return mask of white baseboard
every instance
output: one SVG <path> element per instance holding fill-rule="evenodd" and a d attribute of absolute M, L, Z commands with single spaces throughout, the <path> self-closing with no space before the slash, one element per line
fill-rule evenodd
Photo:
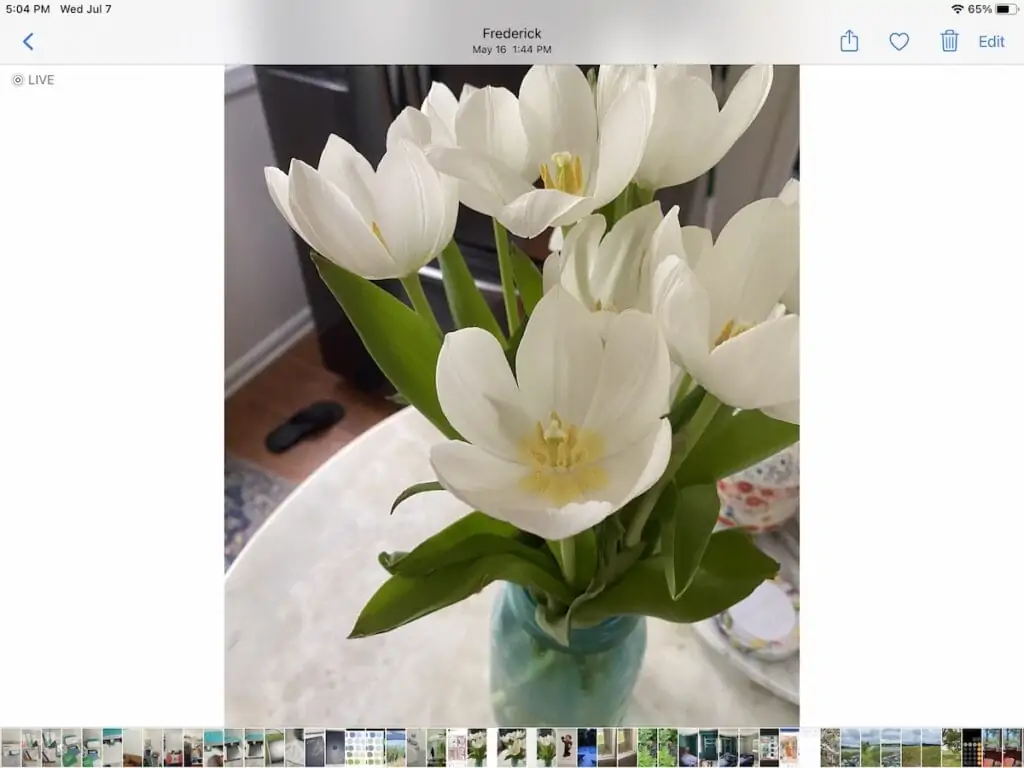
<path fill-rule="evenodd" d="M 225 398 L 229 397 L 288 350 L 314 328 L 310 307 L 305 307 L 277 328 L 240 358 L 227 367 L 225 374 Z"/>

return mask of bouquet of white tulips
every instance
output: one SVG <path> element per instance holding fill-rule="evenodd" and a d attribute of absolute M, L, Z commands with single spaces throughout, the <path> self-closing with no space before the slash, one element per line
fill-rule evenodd
<path fill-rule="evenodd" d="M 549 767 L 553 764 L 556 754 L 556 741 L 554 733 L 546 733 L 537 737 L 537 752 L 538 760 L 545 766 Z"/>
<path fill-rule="evenodd" d="M 467 754 L 469 759 L 473 761 L 476 765 L 482 765 L 487 757 L 487 736 L 486 732 L 476 732 L 469 736 L 467 742 Z"/>
<path fill-rule="evenodd" d="M 757 115 L 772 83 L 771 66 L 750 67 L 720 110 L 707 67 L 601 67 L 595 75 L 571 66 L 537 66 L 524 77 L 518 96 L 503 88 L 465 89 L 460 98 L 436 83 L 420 109 L 406 108 L 388 130 L 386 153 L 375 170 L 346 140 L 330 136 L 317 168 L 294 160 L 287 174 L 268 168 L 268 186 L 284 218 L 309 245 L 322 277 L 349 317 L 371 356 L 397 389 L 446 438 L 429 450 L 434 479 L 401 492 L 391 511 L 419 493 L 448 492 L 475 510 L 408 552 L 381 553 L 378 560 L 391 576 L 368 601 L 350 636 L 381 634 L 472 596 L 494 581 L 512 582 L 528 590 L 546 633 L 567 643 L 570 631 L 622 615 L 643 615 L 683 624 L 704 620 L 743 599 L 779 568 L 740 530 L 715 531 L 720 505 L 715 482 L 773 454 L 798 440 L 798 205 L 795 181 L 779 197 L 756 201 L 738 212 L 716 238 L 705 228 L 680 225 L 678 208 L 663 211 L 654 192 L 698 178 L 716 164 Z M 505 316 L 497 319 L 476 286 L 453 238 L 459 203 L 493 218 Z M 418 269 L 437 259 L 457 329 L 444 335 L 419 282 Z M 510 236 L 532 238 L 552 229 L 558 248 L 539 269 Z M 373 281 L 398 278 L 408 295 L 408 305 Z"/>
<path fill-rule="evenodd" d="M 525 744 L 526 732 L 522 730 L 518 730 L 502 735 L 500 742 L 500 755 L 503 760 L 509 761 L 511 766 L 519 766 L 526 757 L 526 749 Z"/>

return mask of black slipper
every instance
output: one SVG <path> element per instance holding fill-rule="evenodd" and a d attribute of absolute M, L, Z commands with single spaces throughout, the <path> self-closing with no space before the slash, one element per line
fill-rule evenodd
<path fill-rule="evenodd" d="M 320 401 L 300 410 L 287 421 L 276 428 L 266 437 L 265 446 L 270 453 L 277 454 L 284 453 L 303 440 L 326 431 L 344 418 L 345 410 L 341 404 L 333 401 Z"/>

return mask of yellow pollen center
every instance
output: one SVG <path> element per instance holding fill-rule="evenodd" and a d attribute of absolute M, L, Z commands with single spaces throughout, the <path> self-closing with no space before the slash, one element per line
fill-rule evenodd
<path fill-rule="evenodd" d="M 598 435 L 563 421 L 556 413 L 552 412 L 546 423 L 539 422 L 535 424 L 533 432 L 522 440 L 521 448 L 525 462 L 532 470 L 521 482 L 523 489 L 541 495 L 558 507 L 580 499 L 588 492 L 599 490 L 607 485 L 608 480 L 604 469 L 597 464 L 603 455 L 603 443 Z"/>
<path fill-rule="evenodd" d="M 555 189 L 577 196 L 581 196 L 584 188 L 584 182 L 581 158 L 568 152 L 558 152 L 553 154 L 551 159 L 555 169 L 553 177 L 547 163 L 541 166 L 540 173 L 545 189 Z"/>
<path fill-rule="evenodd" d="M 752 326 L 748 324 L 737 323 L 735 320 L 729 320 L 725 325 L 719 335 L 715 340 L 713 346 L 716 347 L 750 329 Z"/>
<path fill-rule="evenodd" d="M 387 245 L 383 237 L 382 231 L 379 226 L 376 222 L 371 222 L 371 229 L 374 235 L 381 243 L 387 249 Z"/>

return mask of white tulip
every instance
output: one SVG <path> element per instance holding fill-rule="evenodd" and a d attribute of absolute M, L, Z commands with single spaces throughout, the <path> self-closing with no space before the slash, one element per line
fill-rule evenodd
<path fill-rule="evenodd" d="M 585 306 L 605 319 L 612 314 L 629 309 L 638 309 L 648 313 L 652 312 L 652 293 L 655 266 L 666 255 L 684 256 L 676 206 L 663 218 L 659 202 L 655 202 L 630 212 L 623 217 L 606 234 L 606 220 L 598 213 L 587 217 L 576 224 L 565 238 L 560 252 L 551 254 L 544 262 L 544 281 L 546 291 L 558 283 Z"/>
<path fill-rule="evenodd" d="M 488 87 L 473 92 L 458 106 L 454 122 L 455 146 L 433 146 L 429 156 L 439 170 L 461 180 L 460 193 L 464 205 L 497 220 L 517 237 L 535 237 L 549 227 L 572 224 L 616 198 L 632 180 L 642 157 L 653 114 L 652 90 L 645 82 L 624 89 L 599 113 L 597 99 L 582 70 L 575 66 L 536 66 L 532 67 L 522 81 L 518 98 L 507 89 Z M 538 177 L 543 181 L 544 189 L 533 188 Z"/>
<path fill-rule="evenodd" d="M 395 139 L 375 170 L 349 143 L 333 134 L 328 140 L 316 169 L 301 161 L 293 159 L 287 175 L 275 167 L 264 170 L 272 199 L 290 226 L 321 256 L 356 274 L 372 280 L 407 277 L 434 258 L 452 240 L 458 211 L 457 186 L 443 178 L 427 160 L 424 152 L 411 141 Z"/>
<path fill-rule="evenodd" d="M 488 332 L 471 327 L 446 336 L 436 367 L 436 385 L 441 409 L 466 442 L 450 441 L 431 448 L 430 461 L 441 485 L 466 504 L 548 540 L 561 540 L 590 528 L 651 487 L 665 470 L 671 449 L 671 429 L 667 420 L 670 368 L 668 352 L 653 317 L 637 312 L 625 312 L 610 319 L 604 339 L 585 307 L 558 286 L 542 298 L 529 319 L 516 356 L 515 375 L 511 371 L 499 342 Z"/>
<path fill-rule="evenodd" d="M 692 267 L 680 258 L 668 257 L 659 267 L 656 312 L 675 362 L 684 368 L 696 382 L 728 406 L 745 409 L 761 409 L 774 417 L 798 424 L 799 378 L 799 315 L 787 314 L 779 301 L 796 274 L 799 262 L 799 210 L 776 197 L 755 202 L 740 210 L 727 224 L 710 252 Z"/>
<path fill-rule="evenodd" d="M 486 734 L 480 733 L 475 733 L 468 741 L 469 748 L 476 750 L 483 749 L 487 744 L 487 738 Z"/>
<path fill-rule="evenodd" d="M 653 77 L 655 106 L 650 132 L 642 160 L 635 175 L 635 181 L 645 189 L 655 190 L 679 185 L 700 177 L 718 163 L 752 123 L 764 105 L 772 84 L 773 70 L 770 65 L 752 66 L 741 76 L 721 109 L 712 86 L 711 68 L 706 65 L 663 65 L 656 66 Z M 633 67 L 601 67 L 601 74 L 608 68 L 607 80 L 610 84 L 634 81 L 640 77 Z"/>

